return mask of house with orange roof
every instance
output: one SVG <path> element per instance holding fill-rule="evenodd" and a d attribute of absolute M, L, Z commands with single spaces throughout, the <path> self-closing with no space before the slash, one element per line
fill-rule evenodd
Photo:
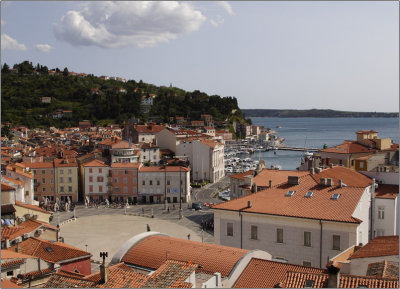
<path fill-rule="evenodd" d="M 111 157 L 111 163 L 138 163 L 139 159 L 139 151 L 136 147 L 135 145 L 130 142 L 123 140 L 121 140 L 111 145 L 110 153 Z"/>
<path fill-rule="evenodd" d="M 22 283 L 25 283 L 20 285 L 28 285 L 27 282 L 33 287 L 39 286 L 45 282 L 55 270 L 54 265 L 41 259 L 37 257 L 17 252 L 21 250 L 17 246 L 16 250 L 1 250 L 1 267 L 2 289 L 3 287 L 3 279 L 10 281 L 14 284 L 11 288 L 15 288 L 16 285 L 17 284 L 12 282 L 17 280 Z M 29 280 L 30 282 L 28 282 L 28 276 L 34 277 Z M 21 277 L 23 278 L 18 278 L 17 276 Z"/>
<path fill-rule="evenodd" d="M 166 199 L 170 203 L 179 203 L 181 198 L 183 203 L 190 202 L 191 198 L 190 185 L 190 168 L 179 166 L 151 166 L 149 167 L 143 166 L 139 168 L 138 185 L 138 200 L 142 203 L 164 203 Z"/>
<path fill-rule="evenodd" d="M 133 144 L 146 143 L 153 143 L 155 139 L 157 134 L 164 129 L 165 129 L 165 125 L 158 125 L 151 123 L 149 123 L 145 125 L 138 125 L 131 122 L 127 122 L 125 125 L 123 135 L 123 139 L 128 141 L 131 140 Z"/>
<path fill-rule="evenodd" d="M 192 180 L 195 181 L 208 180 L 213 183 L 216 182 L 225 176 L 224 155 L 224 145 L 216 140 L 206 139 L 195 139 L 191 140 L 182 140 L 176 147 L 176 155 L 187 157 L 192 171 Z"/>
<path fill-rule="evenodd" d="M 375 190 L 375 197 L 373 200 L 373 225 L 372 229 L 375 236 L 384 236 L 399 235 L 399 210 L 398 206 L 399 202 L 399 185 L 378 184 Z"/>
<path fill-rule="evenodd" d="M 26 219 L 35 216 L 36 220 L 40 222 L 43 222 L 48 224 L 51 216 L 52 216 L 52 212 L 47 211 L 39 207 L 39 206 L 27 204 L 19 201 L 16 201 L 14 205 L 13 205 L 15 209 L 15 215 L 16 217 L 21 219 L 25 218 Z"/>
<path fill-rule="evenodd" d="M 204 283 L 208 284 L 207 287 L 229 288 L 233 285 L 244 269 L 253 258 L 268 260 L 272 257 L 268 252 L 257 250 L 247 250 L 212 244 L 170 237 L 166 235 L 156 232 L 145 232 L 137 235 L 126 241 L 112 258 L 110 265 L 122 262 L 129 266 L 142 270 L 142 273 L 160 270 L 166 267 L 165 264 L 171 263 L 168 260 L 198 265 L 194 267 L 195 274 L 194 278 L 195 282 L 189 281 L 197 288 L 205 288 Z"/>
<path fill-rule="evenodd" d="M 159 164 L 160 160 L 160 148 L 156 145 L 153 143 L 143 143 L 141 144 L 140 145 L 140 162 L 142 163 Z"/>
<path fill-rule="evenodd" d="M 10 179 L 13 179 L 17 181 L 21 181 L 22 182 L 18 185 L 21 185 L 21 190 L 23 187 L 23 192 L 21 201 L 26 203 L 29 204 L 33 204 L 34 202 L 34 179 L 32 171 L 28 167 L 23 164 L 19 163 L 15 163 L 17 164 L 12 164 L 6 167 L 6 177 Z"/>
<path fill-rule="evenodd" d="M 18 247 L 21 253 L 37 257 L 47 262 L 60 266 L 63 270 L 87 275 L 91 273 L 91 254 L 83 250 L 61 242 L 52 242 L 34 237 L 31 237 L 18 244 Z M 10 250 L 16 250 L 17 246 L 10 247 Z"/>
<path fill-rule="evenodd" d="M 78 164 L 76 158 L 65 158 L 63 159 L 54 159 L 55 180 L 56 180 L 55 196 L 63 202 L 67 202 L 69 199 L 73 202 L 78 202 L 78 185 L 79 181 L 78 176 Z"/>
<path fill-rule="evenodd" d="M 113 163 L 110 168 L 110 176 L 108 177 L 107 184 L 110 191 L 110 196 L 112 201 L 116 201 L 134 203 L 136 204 L 138 201 L 138 181 L 139 183 L 138 175 L 141 165 L 140 163 L 126 163 Z"/>
<path fill-rule="evenodd" d="M 176 127 L 170 128 L 165 128 L 156 134 L 157 145 L 162 149 L 168 149 L 175 153 L 176 153 L 177 147 L 181 142 L 190 140 L 191 139 L 211 139 L 211 136 L 204 134 L 191 130 L 184 129 Z"/>
<path fill-rule="evenodd" d="M 36 162 L 34 163 L 24 163 L 25 166 L 30 168 L 33 174 L 34 178 L 34 200 L 36 201 L 43 202 L 45 196 L 48 200 L 55 201 L 55 170 L 52 162 Z"/>
<path fill-rule="evenodd" d="M 371 207 L 371 196 L 374 192 L 375 187 L 369 178 L 353 170 L 342 167 L 335 167 L 312 173 L 308 172 L 262 170 L 264 171 L 255 177 L 254 183 L 264 189 L 260 191 L 256 190 L 252 194 L 213 206 L 214 216 L 214 233 L 216 243 L 240 248 L 265 250 L 273 255 L 273 259 L 300 265 L 306 264 L 315 267 L 322 268 L 327 260 L 353 245 L 363 244 L 367 243 L 370 237 L 370 228 L 371 224 L 369 214 Z"/>
<path fill-rule="evenodd" d="M 96 159 L 86 163 L 83 165 L 84 169 L 84 192 L 85 198 L 87 197 L 91 200 L 103 200 L 107 199 L 111 192 L 109 190 L 108 181 L 109 174 L 110 169 L 108 165 L 101 161 Z"/>

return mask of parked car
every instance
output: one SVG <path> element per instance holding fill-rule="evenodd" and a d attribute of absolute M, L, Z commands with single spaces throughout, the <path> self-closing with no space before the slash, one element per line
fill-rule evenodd
<path fill-rule="evenodd" d="M 197 202 L 193 202 L 195 203 L 192 203 L 192 209 L 199 210 L 203 209 L 202 208 L 202 207 L 201 203 Z"/>

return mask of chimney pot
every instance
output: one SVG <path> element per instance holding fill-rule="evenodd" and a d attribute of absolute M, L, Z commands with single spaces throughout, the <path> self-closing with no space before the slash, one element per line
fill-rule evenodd
<path fill-rule="evenodd" d="M 314 168 L 311 168 L 310 170 L 310 174 L 313 175 L 315 172 Z"/>
<path fill-rule="evenodd" d="M 272 185 L 272 180 L 269 180 L 269 186 L 271 189 Z"/>
<path fill-rule="evenodd" d="M 248 208 L 251 208 L 252 207 L 252 203 L 249 199 L 248 204 Z"/>

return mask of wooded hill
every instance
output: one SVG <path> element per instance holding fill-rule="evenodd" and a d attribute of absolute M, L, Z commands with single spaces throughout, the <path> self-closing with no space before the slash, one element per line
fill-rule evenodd
<path fill-rule="evenodd" d="M 94 124 L 103 125 L 113 123 L 123 124 L 123 122 L 134 116 L 143 122 L 155 116 L 160 122 L 168 122 L 170 117 L 182 116 L 190 120 L 200 120 L 200 114 L 212 114 L 214 121 L 226 121 L 231 122 L 235 120 L 243 121 L 243 116 L 235 97 L 221 97 L 217 95 L 208 95 L 197 90 L 190 92 L 174 87 L 157 86 L 140 81 L 130 80 L 125 82 L 116 80 L 108 80 L 92 75 L 70 73 L 66 67 L 62 71 L 58 68 L 50 69 L 39 64 L 33 66 L 28 60 L 16 65 L 11 69 L 6 63 L 2 67 L 1 106 L 2 122 L 10 121 L 15 125 L 24 125 L 30 127 L 47 127 L 51 126 L 60 127 L 77 126 L 79 121 L 90 120 Z M 145 113 L 141 104 L 143 97 L 150 97 L 153 96 L 153 103 L 149 112 Z M 61 119 L 54 119 L 52 115 L 58 112 L 67 111 Z M 51 97 L 51 103 L 43 103 L 42 97 Z"/>

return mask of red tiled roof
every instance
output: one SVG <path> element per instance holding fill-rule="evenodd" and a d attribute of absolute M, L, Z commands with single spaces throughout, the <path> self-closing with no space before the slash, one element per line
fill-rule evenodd
<path fill-rule="evenodd" d="M 311 273 L 322 273 L 325 271 L 322 269 L 291 264 L 253 258 L 249 263 L 235 283 L 233 288 L 272 288 L 279 283 L 284 282 L 286 278 L 287 272 L 296 270 L 295 271 Z"/>
<path fill-rule="evenodd" d="M 135 129 L 138 133 L 149 133 L 154 134 L 159 132 L 165 128 L 165 126 L 161 125 L 137 125 L 136 124 Z"/>
<path fill-rule="evenodd" d="M 37 259 L 37 257 L 25 254 L 19 253 L 14 250 L 10 250 L 2 249 L 1 252 L 1 259 L 3 262 L 3 259 L 13 259 L 17 258 L 22 259 L 32 258 Z"/>
<path fill-rule="evenodd" d="M 133 246 L 123 257 L 122 261 L 126 263 L 148 268 L 156 269 L 160 267 L 165 261 L 169 259 L 186 262 L 190 261 L 193 263 L 201 265 L 198 270 L 208 274 L 212 274 L 219 271 L 223 276 L 228 276 L 238 262 L 249 250 L 235 248 L 224 246 L 174 238 L 166 236 L 149 236 Z"/>
<path fill-rule="evenodd" d="M 78 166 L 77 162 L 75 158 L 69 158 L 65 159 L 54 159 L 54 163 L 55 167 L 78 167 Z"/>
<path fill-rule="evenodd" d="M 251 170 L 249 171 L 237 174 L 231 175 L 230 178 L 238 179 L 240 180 L 244 180 L 244 177 L 250 175 L 252 175 L 254 172 L 254 170 Z"/>
<path fill-rule="evenodd" d="M 320 183 L 320 178 L 332 178 L 335 184 L 338 184 L 340 178 L 343 182 L 343 183 L 350 187 L 366 187 L 372 184 L 372 180 L 368 177 L 352 169 L 347 168 L 339 166 L 334 166 L 333 168 L 325 169 L 320 172 L 322 173 L 317 173 L 312 175 L 316 182 Z"/>
<path fill-rule="evenodd" d="M 371 130 L 363 130 L 365 131 L 360 131 L 356 132 L 356 134 L 360 134 L 373 133 L 379 133 L 377 131 Z"/>
<path fill-rule="evenodd" d="M 20 286 L 15 283 L 12 282 L 4 278 L 1 278 L 1 288 L 24 288 Z"/>
<path fill-rule="evenodd" d="M 384 279 L 364 276 L 342 275 L 341 274 L 339 282 L 339 288 L 359 288 L 362 286 L 369 288 L 398 288 L 399 284 L 399 281 L 394 279 Z M 311 280 L 315 282 L 313 288 L 327 288 L 328 274 L 311 274 L 299 272 L 288 272 L 284 287 L 289 288 L 304 288 L 306 280 Z"/>
<path fill-rule="evenodd" d="M 117 142 L 111 145 L 112 149 L 132 149 L 136 148 L 136 146 L 132 144 L 128 144 L 130 143 L 127 141 L 122 140 L 122 141 Z"/>
<path fill-rule="evenodd" d="M 2 260 L 1 265 L 2 269 L 3 269 L 7 267 L 23 264 L 24 262 L 24 260 L 22 259 L 16 259 L 7 261 L 3 261 L 3 257 Z"/>
<path fill-rule="evenodd" d="M 52 212 L 49 212 L 35 205 L 25 204 L 19 201 L 15 201 L 15 205 L 18 206 L 22 207 L 36 211 L 47 214 L 52 214 Z"/>
<path fill-rule="evenodd" d="M 32 220 L 26 220 L 26 221 L 14 227 L 2 227 L 1 230 L 1 241 L 5 241 L 7 239 L 12 240 L 26 233 L 29 233 L 38 229 L 43 225 L 39 223 Z"/>
<path fill-rule="evenodd" d="M 102 288 L 141 288 L 146 280 L 148 280 L 149 276 L 134 271 L 130 268 L 126 266 L 120 266 L 115 268 L 109 269 L 109 278 L 107 282 L 103 284 L 99 284 L 95 287 Z"/>
<path fill-rule="evenodd" d="M 100 161 L 95 159 L 96 160 L 93 160 L 89 162 L 84 164 L 83 166 L 86 167 L 108 167 L 104 162 Z"/>
<path fill-rule="evenodd" d="M 375 198 L 390 199 L 395 199 L 399 193 L 399 185 L 395 185 L 379 184 L 375 191 Z"/>
<path fill-rule="evenodd" d="M 172 172 L 189 172 L 190 170 L 190 168 L 177 166 L 151 166 L 149 167 L 143 166 L 138 170 L 141 172 L 165 172 L 163 171 Z"/>
<path fill-rule="evenodd" d="M 391 278 L 395 279 L 399 277 L 399 263 L 397 262 L 393 262 L 385 260 L 384 261 L 368 264 L 367 272 L 366 275 L 368 276 L 372 276 L 378 278 Z"/>
<path fill-rule="evenodd" d="M 24 181 L 18 180 L 4 176 L 1 176 L 2 180 L 7 180 L 5 181 L 10 182 L 16 185 L 21 184 L 19 185 L 24 186 L 25 183 L 23 182 Z"/>
<path fill-rule="evenodd" d="M 364 153 L 375 152 L 375 150 L 369 148 L 354 141 L 344 141 L 342 144 L 332 147 L 320 150 L 319 152 L 334 153 L 343 154 L 347 154 Z"/>
<path fill-rule="evenodd" d="M 215 205 L 212 210 L 223 210 L 236 211 L 241 210 L 242 212 L 295 217 L 302 218 L 319 219 L 342 222 L 357 223 L 362 222 L 352 216 L 355 209 L 360 199 L 364 192 L 365 187 L 356 187 L 346 186 L 341 188 L 336 186 L 328 187 L 319 185 L 319 179 L 317 176 L 318 182 L 314 179 L 315 175 L 307 174 L 299 177 L 300 185 L 290 185 L 286 182 L 246 196 Z M 334 194 L 340 194 L 339 199 L 333 201 L 330 197 Z M 291 197 L 284 195 L 290 190 L 296 191 Z M 312 197 L 306 199 L 305 194 L 310 191 L 313 192 Z M 247 209 L 248 201 L 252 201 L 252 207 Z M 357 173 L 362 181 L 365 176 Z M 350 169 L 345 169 L 349 171 L 350 177 L 353 176 Z M 355 179 L 353 183 L 363 183 Z"/>
<path fill-rule="evenodd" d="M 64 243 L 56 242 L 52 242 L 32 237 L 24 241 L 19 244 L 19 247 L 22 253 L 35 256 L 40 258 L 48 262 L 55 263 L 62 263 L 65 261 L 75 258 L 82 258 L 80 259 L 90 258 L 91 254 L 72 246 L 68 245 Z M 15 249 L 16 245 L 10 248 Z"/>
<path fill-rule="evenodd" d="M 26 167 L 32 169 L 38 169 L 53 168 L 53 163 L 49 162 L 38 162 L 34 163 L 21 163 Z"/>
<path fill-rule="evenodd" d="M 139 163 L 113 163 L 111 166 L 111 168 L 138 168 L 142 165 Z"/>
<path fill-rule="evenodd" d="M 370 241 L 364 246 L 361 248 L 348 259 L 364 258 L 377 257 L 386 256 L 399 255 L 399 236 L 379 236 L 381 237 L 376 237 Z"/>
<path fill-rule="evenodd" d="M 15 188 L 8 185 L 2 182 L 1 183 L 1 189 L 2 193 L 4 191 L 14 191 L 15 189 Z"/>
<path fill-rule="evenodd" d="M 272 181 L 272 185 L 273 187 L 287 182 L 289 176 L 297 176 L 301 177 L 309 174 L 309 172 L 296 171 L 284 170 L 264 169 L 259 173 L 257 175 L 254 179 L 254 183 L 259 187 L 269 187 L 269 183 L 270 179 Z"/>
<path fill-rule="evenodd" d="M 213 140 L 207 140 L 204 139 L 200 140 L 201 143 L 206 145 L 212 148 L 219 147 L 219 146 L 223 146 L 222 144 L 217 141 Z"/>
<path fill-rule="evenodd" d="M 83 279 L 78 277 L 68 276 L 59 273 L 55 273 L 43 284 L 40 286 L 43 288 L 91 288 L 95 286 L 95 282 Z"/>

